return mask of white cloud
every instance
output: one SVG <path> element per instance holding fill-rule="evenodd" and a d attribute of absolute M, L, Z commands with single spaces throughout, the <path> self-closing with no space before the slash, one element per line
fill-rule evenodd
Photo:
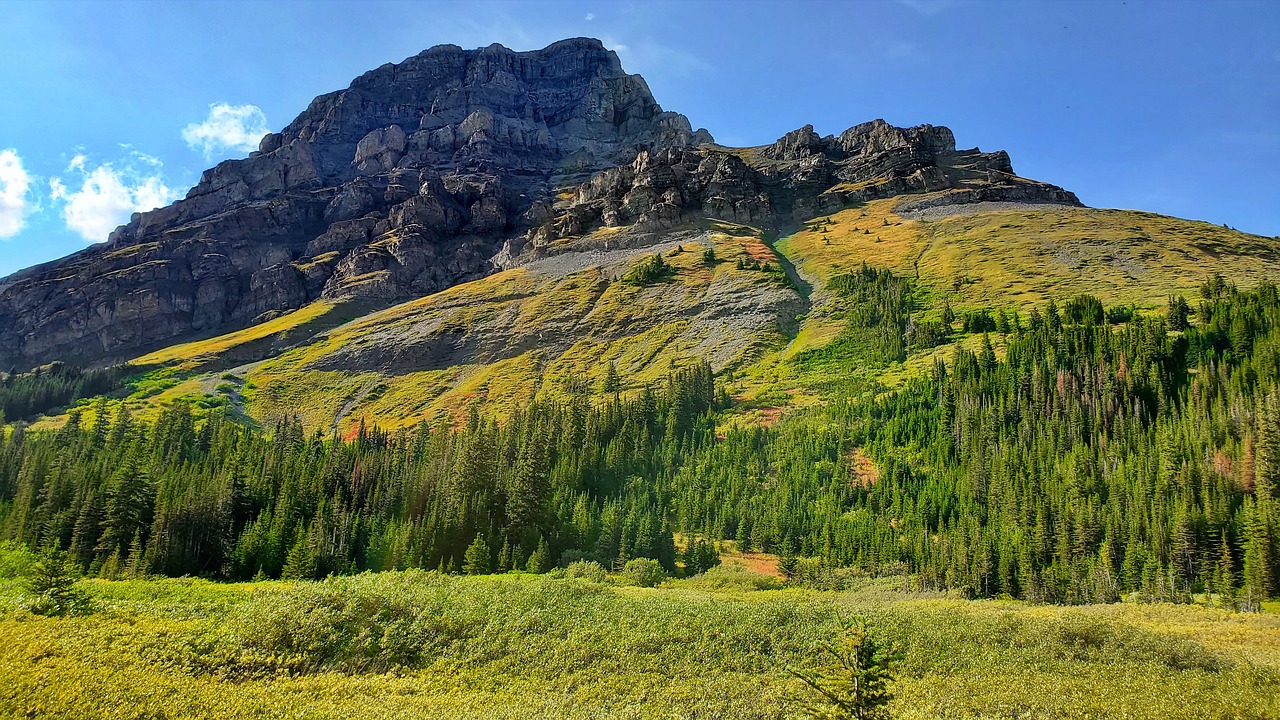
<path fill-rule="evenodd" d="M 256 150 L 262 137 L 269 132 L 265 116 L 262 110 L 254 104 L 234 106 L 226 103 L 212 103 L 207 117 L 203 122 L 189 124 L 182 132 L 183 139 L 192 148 L 202 151 L 207 160 L 228 151 L 247 152 Z"/>
<path fill-rule="evenodd" d="M 126 222 L 133 212 L 142 212 L 166 205 L 181 197 L 183 193 L 166 185 L 158 159 L 138 153 L 133 153 L 120 170 L 107 162 L 89 170 L 85 155 L 77 155 L 71 160 L 67 171 L 76 173 L 78 177 L 68 181 L 56 176 L 50 180 L 51 199 L 62 204 L 62 216 L 67 227 L 89 242 L 103 242 L 114 228 Z M 133 164 L 135 160 L 149 167 L 140 170 Z M 79 190 L 72 190 L 68 183 L 79 184 Z"/>
<path fill-rule="evenodd" d="M 25 226 L 26 217 L 33 209 L 29 195 L 31 178 L 24 168 L 20 157 L 15 149 L 0 150 L 0 240 L 8 239 L 19 233 Z"/>
<path fill-rule="evenodd" d="M 584 19 L 589 22 L 594 20 L 596 16 L 595 15 L 594 13 L 587 13 Z"/>

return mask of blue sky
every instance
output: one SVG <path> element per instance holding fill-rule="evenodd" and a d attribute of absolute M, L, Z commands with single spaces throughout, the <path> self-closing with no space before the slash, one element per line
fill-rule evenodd
<path fill-rule="evenodd" d="M 217 160 L 245 155 L 262 131 L 284 127 L 316 95 L 345 87 L 360 73 L 441 43 L 534 49 L 568 36 L 597 36 L 618 52 L 629 72 L 643 74 L 663 108 L 684 113 L 726 145 L 760 145 L 808 122 L 824 135 L 879 116 L 897 125 L 928 123 L 951 126 L 960 146 L 1009 150 L 1017 173 L 1064 186 L 1092 206 L 1134 208 L 1211 221 L 1270 236 L 1280 230 L 1280 2 L 966 2 L 962 0 L 889 0 L 855 3 L 445 2 L 154 2 L 30 3 L 8 0 L 0 10 L 0 275 L 84 248 L 137 210 L 178 198 Z"/>

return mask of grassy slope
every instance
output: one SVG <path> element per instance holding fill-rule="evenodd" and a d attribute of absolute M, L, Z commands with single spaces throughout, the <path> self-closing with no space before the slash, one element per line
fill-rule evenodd
<path fill-rule="evenodd" d="M 977 305 L 1022 308 L 1087 292 L 1108 303 L 1162 304 L 1172 293 L 1195 294 L 1204 280 L 1216 272 L 1248 287 L 1280 271 L 1280 242 L 1206 223 L 1135 211 L 1076 208 L 989 211 L 971 215 L 958 215 L 935 221 L 905 220 L 894 213 L 895 199 L 875 201 L 806 223 L 805 229 L 780 241 L 779 248 L 808 273 L 822 281 L 865 262 L 918 278 L 934 300 L 949 299 L 956 308 Z"/>
<path fill-rule="evenodd" d="M 774 317 L 760 331 L 747 334 L 726 321 L 698 317 L 728 301 L 748 304 L 766 294 L 788 294 L 772 275 L 736 266 L 739 258 L 777 263 L 777 257 L 753 229 L 714 223 L 705 238 L 716 250 L 717 262 L 709 267 L 702 258 L 703 245 L 695 243 L 665 259 L 677 270 L 670 278 L 641 288 L 614 280 L 626 268 L 591 266 L 561 277 L 519 268 L 502 272 L 317 332 L 306 333 L 309 340 L 266 359 L 237 366 L 235 361 L 268 341 L 278 345 L 350 309 L 319 302 L 252 328 L 155 352 L 133 362 L 149 370 L 132 382 L 126 402 L 137 416 L 150 417 L 167 403 L 183 400 L 207 406 L 232 405 L 267 426 L 285 414 L 299 416 L 312 429 L 350 431 L 362 420 L 391 428 L 463 414 L 471 402 L 482 401 L 500 413 L 535 394 L 560 392 L 569 377 L 595 387 L 611 361 L 617 365 L 626 385 L 638 386 L 665 376 L 674 365 L 700 357 L 715 357 L 721 366 L 756 359 L 764 350 L 785 344 Z M 448 367 L 392 372 L 378 366 L 339 370 L 327 369 L 335 356 L 358 357 L 365 348 L 391 350 L 428 337 L 440 338 L 442 347 L 484 342 L 498 350 Z M 65 416 L 43 420 L 37 428 L 54 428 L 66 420 Z M 91 402 L 82 402 L 86 421 L 92 421 Z"/>
<path fill-rule="evenodd" d="M 369 718 L 411 717 L 468 718 L 779 718 L 787 716 L 787 694 L 799 689 L 783 668 L 810 665 L 818 642 L 833 636 L 836 612 L 862 614 L 903 651 L 892 709 L 896 718 L 1130 718 L 1277 717 L 1280 705 L 1280 615 L 1239 615 L 1187 606 L 1114 605 L 1070 608 L 997 601 L 967 601 L 897 592 L 881 582 L 852 592 L 753 591 L 746 582 L 714 590 L 696 578 L 649 590 L 527 575 L 443 578 L 432 573 L 387 573 L 333 581 L 333 585 L 269 583 L 222 585 L 188 579 L 88 583 L 99 612 L 74 619 L 36 618 L 18 609 L 18 591 L 11 581 L 0 581 L 0 717 Z M 349 645 L 323 663 L 320 648 L 362 637 L 359 630 L 338 628 L 326 591 L 358 605 L 365 638 L 423 607 L 430 629 L 400 626 L 427 647 L 424 656 L 398 668 L 378 662 L 398 640 L 374 643 L 358 662 Z"/>
<path fill-rule="evenodd" d="M 788 393 L 790 406 L 816 401 L 824 378 L 786 362 L 805 352 L 828 346 L 844 326 L 838 301 L 822 289 L 832 277 L 858 269 L 864 262 L 915 280 L 917 298 L 924 306 L 923 314 L 936 317 L 945 301 L 957 310 L 985 307 L 1024 311 L 1053 299 L 1060 302 L 1081 293 L 1091 293 L 1107 304 L 1136 304 L 1139 308 L 1162 306 L 1172 293 L 1197 298 L 1199 285 L 1216 272 L 1245 287 L 1280 275 L 1280 242 L 1205 223 L 1140 212 L 1063 207 L 1051 209 L 997 210 L 930 221 L 905 219 L 893 212 L 897 199 L 874 201 L 807 222 L 802 230 L 778 241 L 777 247 L 815 288 L 812 307 L 793 342 L 748 370 L 734 387 L 741 398 Z M 950 357 L 950 344 L 911 356 L 904 362 L 870 372 L 890 386 L 929 367 L 935 357 Z M 976 338 L 960 337 L 957 341 L 976 348 Z"/>
<path fill-rule="evenodd" d="M 351 430 L 361 419 L 391 428 L 461 413 L 471 402 L 484 401 L 499 411 L 538 392 L 558 392 L 567 378 L 595 384 L 609 361 L 616 363 L 626 382 L 637 384 L 662 376 L 672 365 L 700 356 L 720 355 L 718 366 L 737 370 L 731 392 L 743 401 L 733 421 L 769 422 L 779 409 L 822 401 L 821 368 L 801 368 L 791 361 L 834 340 L 844 326 L 839 305 L 824 289 L 828 279 L 868 263 L 914 278 L 927 314 L 936 314 L 944 301 L 956 308 L 986 306 L 1019 309 L 1088 291 L 1109 304 L 1161 305 L 1171 293 L 1196 294 L 1198 285 L 1215 271 L 1246 287 L 1280 272 L 1280 242 L 1211 225 L 1140 212 L 1075 208 L 990 211 L 929 221 L 905 219 L 894 213 L 895 199 L 871 202 L 807 222 L 803 230 L 777 241 L 776 252 L 788 258 L 812 288 L 812 305 L 792 339 L 768 330 L 746 341 L 689 320 L 701 307 L 743 302 L 770 285 L 764 273 L 736 268 L 739 257 L 777 263 L 777 254 L 752 230 L 720 224 L 712 237 L 721 262 L 713 269 L 702 265 L 698 250 L 668 258 L 679 270 L 670 281 L 642 289 L 613 281 L 620 269 L 592 267 L 559 278 L 517 268 L 361 318 L 318 336 L 317 341 L 235 369 L 230 379 L 211 369 L 232 367 L 237 356 L 330 329 L 351 310 L 319 303 L 245 330 L 160 351 L 134 361 L 140 365 L 163 365 L 135 381 L 128 403 L 143 416 L 174 400 L 230 404 L 267 425 L 283 414 L 298 414 L 313 428 Z M 464 340 L 486 334 L 518 344 L 518 350 L 442 368 L 393 373 L 373 369 L 324 371 L 316 366 L 336 354 L 430 335 Z M 947 345 L 890 367 L 867 372 L 892 385 L 951 352 Z M 57 417 L 37 427 L 57 427 Z"/>

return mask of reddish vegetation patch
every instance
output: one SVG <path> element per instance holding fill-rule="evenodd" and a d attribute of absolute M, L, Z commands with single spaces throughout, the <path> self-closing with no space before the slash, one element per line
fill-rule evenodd
<path fill-rule="evenodd" d="M 859 449 L 855 448 L 850 454 L 850 464 L 852 481 L 856 487 L 867 488 L 875 485 L 880 478 L 880 472 L 873 460 Z"/>
<path fill-rule="evenodd" d="M 345 442 L 350 442 L 355 440 L 359 433 L 360 421 L 348 423 L 346 432 L 341 436 Z"/>
<path fill-rule="evenodd" d="M 774 253 L 763 242 L 757 241 L 748 242 L 744 243 L 743 248 L 753 259 L 762 262 L 771 262 L 777 259 Z"/>
<path fill-rule="evenodd" d="M 762 427 L 769 427 L 777 423 L 780 419 L 783 413 L 783 409 L 776 407 L 769 407 L 767 408 L 760 408 L 758 412 L 758 424 Z"/>
<path fill-rule="evenodd" d="M 743 565 L 749 570 L 758 573 L 778 577 L 782 577 L 779 567 L 779 561 L 778 556 L 765 553 L 743 553 L 733 552 L 721 554 L 722 562 L 730 562 Z"/>

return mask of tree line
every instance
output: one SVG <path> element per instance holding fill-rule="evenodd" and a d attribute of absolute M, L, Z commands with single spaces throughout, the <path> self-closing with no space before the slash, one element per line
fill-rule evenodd
<path fill-rule="evenodd" d="M 139 573 L 225 577 L 321 577 L 333 573 L 420 567 L 449 571 L 526 569 L 544 572 L 559 563 L 587 558 L 615 568 L 636 557 L 654 558 L 670 572 L 676 570 L 677 552 L 665 499 L 650 479 L 682 464 L 682 457 L 714 437 L 715 386 L 710 367 L 702 362 L 624 398 L 615 391 L 596 404 L 583 392 L 564 402 L 529 402 L 501 424 L 473 410 L 459 427 L 443 424 L 390 432 L 361 426 L 352 440 L 307 433 L 298 422 L 286 419 L 265 435 L 219 413 L 197 425 L 187 404 L 173 404 L 153 423 L 135 421 L 122 404 L 113 415 L 101 399 L 87 424 L 76 411 L 57 432 L 34 433 L 19 425 L 0 443 L 0 527 L 5 538 L 21 540 L 33 548 L 64 549 L 87 571 L 109 577 Z"/>
<path fill-rule="evenodd" d="M 1280 571 L 1280 381 L 1280 299 L 1273 284 L 1243 291 L 1215 277 L 1204 285 L 1196 308 L 1177 296 L 1164 314 L 1106 307 L 1087 295 L 1020 314 L 988 309 L 924 320 L 910 283 L 885 271 L 865 269 L 834 280 L 830 289 L 849 300 L 845 330 L 834 345 L 798 360 L 822 368 L 831 402 L 788 414 L 773 427 L 738 427 L 717 435 L 716 416 L 730 401 L 705 362 L 623 395 L 616 367 L 595 395 L 581 387 L 559 400 L 530 400 L 501 423 L 473 409 L 464 421 L 390 432 L 362 426 L 352 439 L 308 433 L 292 420 L 262 434 L 220 414 L 196 424 L 187 405 L 175 404 L 150 424 L 101 407 L 87 424 L 75 412 L 61 431 L 33 434 L 19 425 L 0 444 L 0 533 L 36 548 L 64 548 L 86 570 L 108 576 L 141 572 L 238 578 L 299 577 L 410 567 L 473 572 L 545 569 L 583 559 L 620 569 L 632 558 L 651 558 L 672 572 L 679 560 L 675 534 L 691 536 L 685 564 L 692 572 L 714 565 L 716 540 L 793 558 L 908 577 L 916 586 L 1063 603 L 1106 602 L 1135 592 L 1150 600 L 1185 601 L 1202 592 L 1219 604 L 1253 610 L 1276 592 Z M 859 369 L 903 360 L 923 325 L 931 337 L 955 338 L 957 321 L 965 330 L 946 359 L 890 390 Z"/>

